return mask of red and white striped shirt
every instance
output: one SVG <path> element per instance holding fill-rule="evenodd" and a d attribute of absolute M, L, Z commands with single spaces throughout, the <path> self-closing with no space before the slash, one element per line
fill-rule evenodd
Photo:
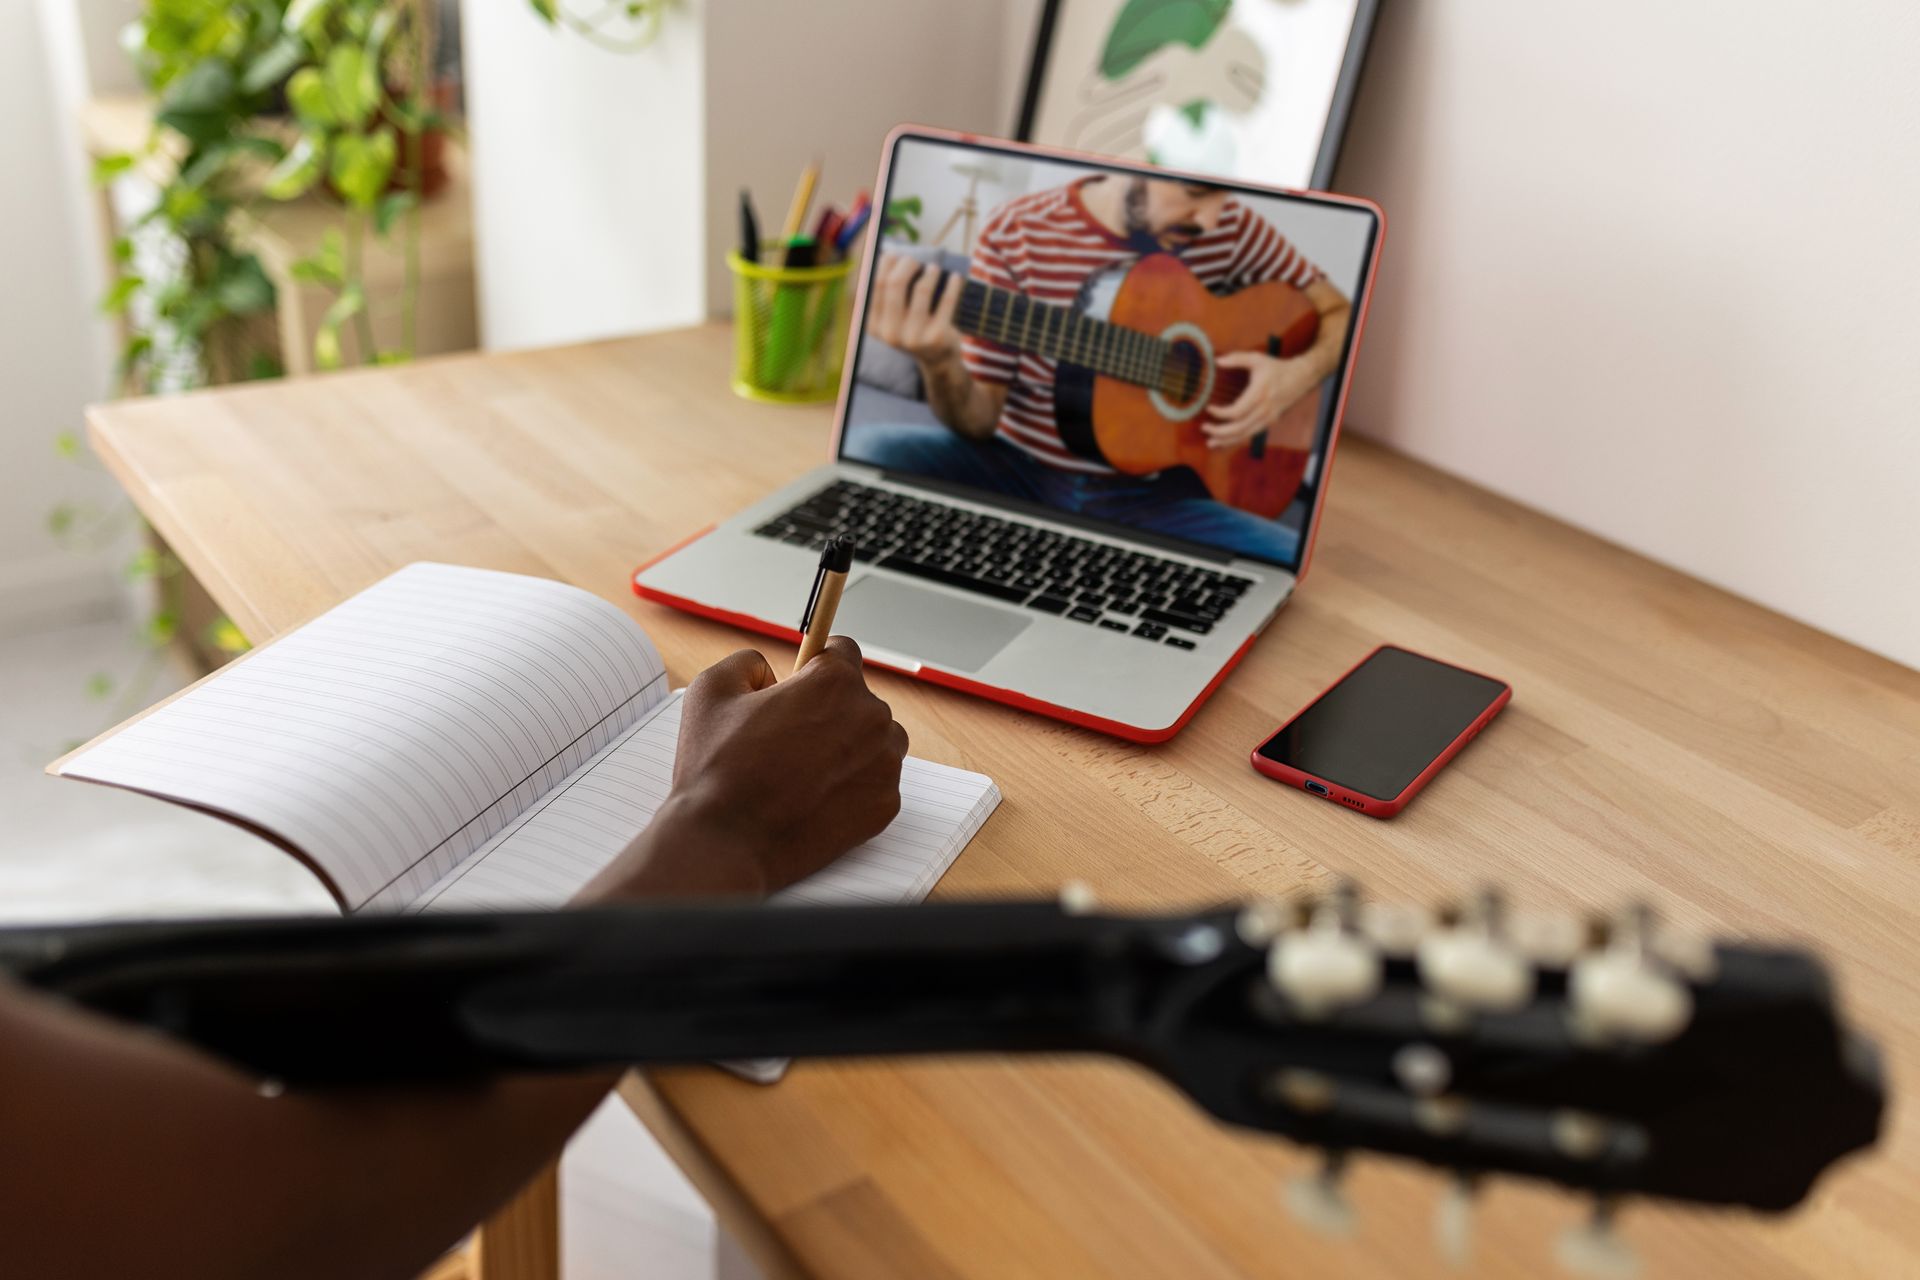
<path fill-rule="evenodd" d="M 1072 305 L 1089 276 L 1108 266 L 1140 257 L 1138 250 L 1092 217 L 1080 198 L 1081 181 L 1015 198 L 998 209 L 982 230 L 971 260 L 970 274 L 985 283 L 1022 292 L 1049 304 Z M 1056 362 L 968 334 L 962 342 L 964 364 L 975 380 L 1010 388 L 995 434 L 1030 455 L 1058 469 L 1112 475 L 1112 468 L 1070 451 L 1064 444 L 1056 421 L 1054 391 Z M 1186 246 L 1179 255 L 1200 281 L 1216 292 L 1229 293 L 1258 282 L 1281 281 L 1303 288 L 1324 274 L 1266 221 L 1230 195 L 1217 226 Z"/>

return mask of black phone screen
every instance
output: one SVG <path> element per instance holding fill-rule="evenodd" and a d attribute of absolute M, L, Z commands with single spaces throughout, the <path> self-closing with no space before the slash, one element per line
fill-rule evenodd
<path fill-rule="evenodd" d="M 1383 802 L 1395 799 L 1507 689 L 1504 683 L 1397 648 L 1382 647 L 1258 748 L 1263 757 Z"/>

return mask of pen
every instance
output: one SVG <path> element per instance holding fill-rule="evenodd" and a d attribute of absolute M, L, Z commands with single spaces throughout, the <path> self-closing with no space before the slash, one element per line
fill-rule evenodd
<path fill-rule="evenodd" d="M 861 199 L 857 201 L 842 223 L 837 234 L 835 249 L 843 255 L 866 226 L 871 216 L 872 208 L 870 201 L 863 192 Z"/>
<path fill-rule="evenodd" d="M 788 268 L 796 269 L 807 268 L 820 265 L 818 252 L 819 246 L 814 240 L 806 236 L 795 236 L 786 244 L 783 265 Z"/>
<path fill-rule="evenodd" d="M 812 237 L 817 248 L 816 265 L 827 265 L 835 256 L 838 232 L 844 221 L 842 214 L 836 207 L 829 205 L 823 208 L 816 222 Z"/>
<path fill-rule="evenodd" d="M 807 211 L 811 204 L 821 169 L 820 161 L 816 159 L 808 164 L 802 174 L 794 195 L 782 233 L 782 245 L 789 245 L 802 234 Z M 789 265 L 783 261 L 782 266 Z"/>
<path fill-rule="evenodd" d="M 742 259 L 750 264 L 758 264 L 760 251 L 757 219 L 751 197 L 747 189 L 742 187 L 739 204 L 740 236 L 739 252 Z"/>
<path fill-rule="evenodd" d="M 803 636 L 793 670 L 795 674 L 824 649 L 854 559 L 855 541 L 850 535 L 839 535 L 829 540 L 821 552 L 817 571 L 800 626 Z"/>

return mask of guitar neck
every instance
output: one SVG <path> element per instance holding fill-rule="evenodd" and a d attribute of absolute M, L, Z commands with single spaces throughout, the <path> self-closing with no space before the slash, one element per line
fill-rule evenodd
<path fill-rule="evenodd" d="M 1837 1020 L 1828 976 L 1804 953 L 1728 947 L 1667 953 L 1640 921 L 1567 961 L 1531 967 L 1523 1000 L 1487 1007 L 1483 961 L 1464 974 L 1446 956 L 1486 951 L 1485 918 L 1411 929 L 1382 918 L 1367 934 L 1350 894 L 1298 911 L 1268 904 L 1179 916 L 1089 916 L 1048 903 L 944 904 L 909 908 L 625 907 L 539 914 L 204 922 L 0 930 L 0 974 L 97 1012 L 150 1027 L 271 1078 L 302 1086 L 396 1083 L 504 1072 L 773 1057 L 1084 1051 L 1127 1057 L 1154 1069 L 1214 1116 L 1329 1150 L 1398 1154 L 1441 1167 L 1546 1178 L 1563 1185 L 1778 1210 L 1799 1202 L 1828 1164 L 1876 1140 L 1885 1096 L 1874 1050 Z M 1792 1113 L 1794 1124 L 1758 1125 L 1754 1118 Z M 1457 1010 L 1436 1030 L 1434 1008 Z"/>
<path fill-rule="evenodd" d="M 1138 1053 L 1144 1011 L 1127 998 L 1146 979 L 1178 969 L 1170 931 L 1193 921 L 1073 917 L 1044 904 L 1013 907 L 931 906 L 909 913 L 879 909 L 662 909 L 513 916 L 176 924 L 0 932 L 0 971 L 104 1013 L 154 1026 L 270 1077 L 306 1084 L 403 1080 L 490 1071 L 685 1062 L 726 1058 L 1054 1050 Z"/>
<path fill-rule="evenodd" d="M 1158 337 L 1084 315 L 1072 308 L 1040 302 L 1028 295 L 975 280 L 949 276 L 949 287 L 958 282 L 962 290 L 953 318 L 954 325 L 964 332 L 1020 351 L 1090 369 L 1099 374 L 1147 387 L 1160 387 L 1167 378 L 1171 345 Z"/>

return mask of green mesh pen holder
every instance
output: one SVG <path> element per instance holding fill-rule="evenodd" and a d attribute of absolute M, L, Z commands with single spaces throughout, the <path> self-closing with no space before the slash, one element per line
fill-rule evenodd
<path fill-rule="evenodd" d="M 736 251 L 726 257 L 735 287 L 735 363 L 732 385 L 736 393 L 751 399 L 787 403 L 810 403 L 834 400 L 838 392 L 850 321 L 847 280 L 856 265 L 851 259 L 825 266 L 788 268 L 749 262 Z"/>

